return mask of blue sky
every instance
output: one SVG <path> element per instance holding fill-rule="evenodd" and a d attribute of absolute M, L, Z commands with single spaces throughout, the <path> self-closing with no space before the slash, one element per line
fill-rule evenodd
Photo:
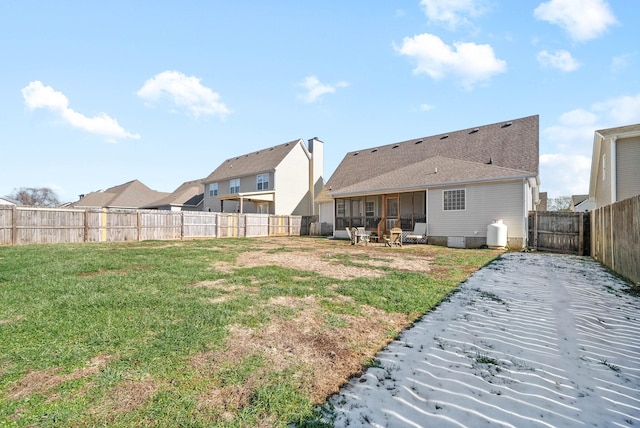
<path fill-rule="evenodd" d="M 208 176 L 224 159 L 293 140 L 317 137 L 325 143 L 324 179 L 328 179 L 348 151 L 478 126 L 536 114 L 540 115 L 540 172 L 543 190 L 554 196 L 587 193 L 593 136 L 596 129 L 640 123 L 640 8 L 635 0 L 510 0 L 284 1 L 33 1 L 3 0 L 0 4 L 0 196 L 22 187 L 51 187 L 62 201 L 77 201 L 77 195 L 108 188 L 137 178 L 152 189 L 170 192 L 186 181 Z"/>

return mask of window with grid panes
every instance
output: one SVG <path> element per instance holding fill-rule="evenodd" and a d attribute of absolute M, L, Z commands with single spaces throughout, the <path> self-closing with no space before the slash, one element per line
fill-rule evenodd
<path fill-rule="evenodd" d="M 268 172 L 263 174 L 258 174 L 257 177 L 257 190 L 267 190 L 269 187 L 269 176 Z"/>
<path fill-rule="evenodd" d="M 447 211 L 460 210 L 465 210 L 465 189 L 458 189 L 454 190 L 447 190 L 443 191 L 443 210 Z"/>
<path fill-rule="evenodd" d="M 234 179 L 230 180 L 230 192 L 228 193 L 232 194 L 239 193 L 240 191 L 240 179 Z"/>

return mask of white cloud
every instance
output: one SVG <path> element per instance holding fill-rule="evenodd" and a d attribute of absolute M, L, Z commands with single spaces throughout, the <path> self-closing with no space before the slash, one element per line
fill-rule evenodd
<path fill-rule="evenodd" d="M 466 25 L 470 23 L 468 17 L 475 17 L 481 15 L 485 9 L 481 1 L 477 0 L 421 0 L 420 4 L 424 7 L 426 16 L 430 21 L 435 22 L 443 23 L 451 29 L 454 29 L 462 25 Z"/>
<path fill-rule="evenodd" d="M 580 194 L 587 194 L 589 191 L 589 182 L 591 166 L 591 156 L 557 153 L 553 154 L 541 154 L 540 159 L 541 191 L 546 191 L 550 198 L 561 196 L 568 196 Z"/>
<path fill-rule="evenodd" d="M 446 76 L 452 75 L 460 79 L 464 88 L 471 89 L 478 83 L 489 80 L 493 76 L 506 70 L 507 66 L 506 61 L 497 59 L 491 45 L 480 45 L 473 43 L 454 42 L 453 47 L 446 44 L 437 36 L 425 33 L 411 37 L 404 37 L 401 47 L 393 46 L 400 54 L 415 58 L 417 65 L 413 71 L 414 75 L 424 73 L 435 79 L 440 79 Z"/>
<path fill-rule="evenodd" d="M 594 104 L 593 109 L 595 112 L 600 113 L 605 116 L 607 127 L 623 126 L 640 123 L 640 93 L 632 96 L 622 96 L 602 102 Z"/>
<path fill-rule="evenodd" d="M 116 139 L 127 138 L 139 139 L 141 135 L 131 133 L 125 130 L 118 124 L 117 120 L 110 117 L 106 113 L 101 113 L 94 117 L 90 118 L 69 108 L 69 100 L 63 93 L 56 91 L 50 86 L 45 86 L 41 81 L 33 81 L 21 90 L 26 105 L 30 110 L 43 109 L 47 109 L 59 115 L 66 122 L 74 127 L 94 134 L 101 135 L 112 141 Z"/>
<path fill-rule="evenodd" d="M 611 61 L 611 73 L 619 73 L 627 69 L 630 63 L 635 56 L 635 53 L 631 54 L 623 54 L 613 57 Z"/>
<path fill-rule="evenodd" d="M 303 94 L 299 94 L 299 98 L 305 103 L 313 103 L 319 100 L 321 96 L 326 94 L 335 93 L 337 88 L 346 87 L 350 84 L 346 82 L 342 81 L 335 84 L 327 84 L 320 82 L 316 76 L 312 75 L 306 77 L 299 85 L 307 91 Z"/>
<path fill-rule="evenodd" d="M 537 59 L 538 63 L 545 67 L 550 67 L 558 69 L 565 72 L 569 72 L 577 70 L 580 66 L 579 62 L 572 57 L 571 53 L 565 50 L 559 50 L 554 53 L 550 53 L 544 50 L 537 54 Z"/>
<path fill-rule="evenodd" d="M 149 102 L 156 102 L 164 98 L 168 98 L 178 107 L 185 110 L 191 115 L 195 117 L 210 115 L 219 117 L 224 120 L 231 111 L 225 104 L 220 101 L 220 95 L 202 84 L 199 78 L 193 76 L 189 76 L 177 71 L 165 71 L 157 74 L 147 81 L 137 93 L 139 97 Z"/>
<path fill-rule="evenodd" d="M 543 136 L 548 141 L 554 144 L 556 148 L 563 152 L 566 151 L 587 155 L 591 153 L 591 146 L 594 131 L 599 128 L 598 121 L 598 115 L 584 109 L 577 109 L 564 113 L 558 118 L 558 124 L 547 128 L 543 132 Z"/>
<path fill-rule="evenodd" d="M 561 196 L 568 196 L 574 194 L 586 194 L 589 189 L 590 171 L 594 132 L 603 129 L 640 123 L 640 93 L 629 96 L 623 96 L 596 103 L 587 109 L 581 108 L 564 113 L 559 117 L 556 125 L 549 127 L 541 131 L 541 139 L 544 143 L 540 160 L 540 169 L 543 191 L 548 191 L 550 197 Z"/>
<path fill-rule="evenodd" d="M 572 40 L 580 42 L 597 38 L 604 34 L 611 26 L 617 24 L 617 20 L 610 8 L 608 3 L 604 0 L 551 0 L 545 3 L 541 3 L 534 11 L 534 15 L 537 19 L 545 21 L 559 26 L 567 32 Z"/>
<path fill-rule="evenodd" d="M 424 104 L 420 104 L 419 109 L 421 111 L 427 111 L 431 110 L 435 108 L 435 106 L 429 104 L 423 103 Z"/>

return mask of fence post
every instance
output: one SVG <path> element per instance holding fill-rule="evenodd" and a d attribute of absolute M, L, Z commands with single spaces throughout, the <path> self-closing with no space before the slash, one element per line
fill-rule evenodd
<path fill-rule="evenodd" d="M 578 228 L 579 232 L 578 241 L 578 255 L 583 256 L 584 254 L 584 213 L 581 212 L 579 218 L 579 223 Z"/>
<path fill-rule="evenodd" d="M 87 242 L 88 241 L 89 233 L 89 222 L 88 217 L 89 217 L 87 208 L 83 211 L 84 221 L 83 241 L 83 242 Z"/>
<path fill-rule="evenodd" d="M 180 237 L 181 240 L 184 240 L 185 226 L 184 211 L 181 211 L 181 217 L 180 215 L 181 220 L 181 224 Z"/>
<path fill-rule="evenodd" d="M 609 205 L 610 209 L 610 235 L 609 239 L 611 255 L 611 269 L 615 271 L 615 257 L 614 250 L 615 252 L 613 237 L 614 212 L 613 205 Z"/>
<path fill-rule="evenodd" d="M 12 206 L 12 244 L 13 246 L 17 245 L 17 208 L 14 204 L 14 206 Z"/>
<path fill-rule="evenodd" d="M 533 249 L 536 250 L 538 249 L 538 212 L 534 210 L 534 224 L 533 243 Z"/>

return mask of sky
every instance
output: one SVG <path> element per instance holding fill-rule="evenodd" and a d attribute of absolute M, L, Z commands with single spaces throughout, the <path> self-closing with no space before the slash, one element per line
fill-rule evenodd
<path fill-rule="evenodd" d="M 226 159 L 298 139 L 320 138 L 325 144 L 324 176 L 327 181 L 347 152 L 534 115 L 540 115 L 540 188 L 551 197 L 588 193 L 593 138 L 595 130 L 640 123 L 640 9 L 636 0 L 514 0 L 275 1 L 72 1 L 0 0 L 0 196 L 23 187 L 49 187 L 63 203 L 78 200 L 78 196 L 138 179 L 153 190 L 171 192 L 184 182 L 206 177 Z"/>

